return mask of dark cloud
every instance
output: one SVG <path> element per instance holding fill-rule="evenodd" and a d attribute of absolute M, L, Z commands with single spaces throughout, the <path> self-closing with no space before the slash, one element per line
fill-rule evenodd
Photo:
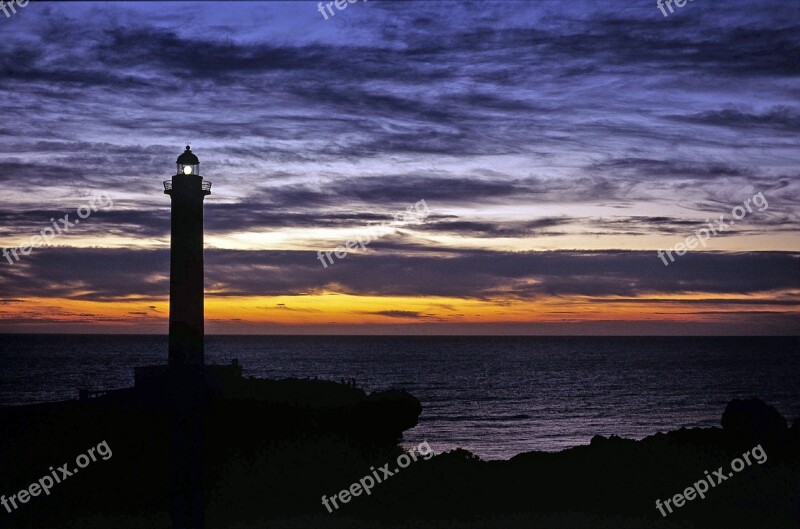
<path fill-rule="evenodd" d="M 640 158 L 624 158 L 609 160 L 594 164 L 589 168 L 600 173 L 639 178 L 643 177 L 668 179 L 673 178 L 696 179 L 704 179 L 724 177 L 736 177 L 745 175 L 745 171 L 722 163 L 706 162 L 690 162 L 670 160 L 659 160 Z"/>
<path fill-rule="evenodd" d="M 169 259 L 168 250 L 137 250 L 85 249 L 47 247 L 39 248 L 12 265 L 4 261 L 0 270 L 0 284 L 4 292 L 18 291 L 25 292 L 24 296 L 97 300 L 124 299 L 126 289 L 133 298 L 154 299 L 163 299 L 165 294 L 169 292 Z"/>
<path fill-rule="evenodd" d="M 720 110 L 703 112 L 691 115 L 671 117 L 678 121 L 738 129 L 752 130 L 754 128 L 767 129 L 774 132 L 784 132 L 795 133 L 800 132 L 800 109 L 786 106 L 778 106 L 761 113 L 743 110 L 731 107 Z"/>
<path fill-rule="evenodd" d="M 395 254 L 351 255 L 323 269 L 314 252 L 206 250 L 206 286 L 213 296 L 304 295 L 330 290 L 357 295 L 398 296 L 446 296 L 483 299 L 534 299 L 541 296 L 641 296 L 695 293 L 744 295 L 800 289 L 799 256 L 793 253 L 769 252 L 735 253 L 696 252 L 684 255 L 667 267 L 653 252 L 609 251 L 578 252 L 566 251 L 512 253 L 485 251 L 418 252 L 414 255 Z M 168 292 L 168 250 L 134 250 L 42 248 L 14 266 L 4 264 L 0 270 L 0 286 L 12 297 L 43 296 L 95 300 L 107 300 L 127 298 L 164 299 Z"/>
<path fill-rule="evenodd" d="M 413 228 L 419 231 L 444 233 L 475 237 L 498 238 L 517 238 L 552 234 L 549 229 L 570 224 L 573 220 L 565 217 L 553 218 L 544 218 L 528 221 L 494 222 L 481 222 L 452 219 L 437 220 L 434 216 L 433 220 L 426 219 L 425 223 Z"/>
<path fill-rule="evenodd" d="M 98 208 L 82 221 L 80 225 L 71 227 L 65 234 L 53 240 L 53 244 L 68 244 L 71 236 L 83 237 L 115 235 L 125 237 L 148 238 L 169 237 L 170 222 L 168 209 L 154 210 L 123 210 L 105 209 L 100 204 L 108 204 L 103 199 L 94 202 Z M 8 211 L 0 211 L 0 236 L 6 235 L 20 243 L 26 242 L 33 236 L 52 225 L 50 219 L 55 219 L 59 226 L 64 226 L 58 221 L 66 216 L 68 222 L 74 222 L 78 218 L 76 212 L 79 205 L 89 205 L 89 198 L 75 200 L 75 209 L 58 211 L 54 210 L 31 210 L 14 212 Z"/>
<path fill-rule="evenodd" d="M 380 315 L 395 318 L 410 318 L 415 319 L 427 317 L 419 312 L 411 311 L 391 310 L 389 311 L 383 311 L 367 312 L 364 314 L 369 314 Z"/>

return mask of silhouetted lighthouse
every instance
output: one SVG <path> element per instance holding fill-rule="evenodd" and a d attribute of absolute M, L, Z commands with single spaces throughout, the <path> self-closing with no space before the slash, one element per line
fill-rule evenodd
<path fill-rule="evenodd" d="M 193 366 L 201 368 L 204 364 L 204 272 L 203 249 L 203 203 L 205 196 L 210 194 L 211 182 L 204 182 L 199 173 L 199 160 L 188 145 L 185 151 L 177 158 L 177 173 L 172 180 L 164 182 L 164 193 L 171 196 L 171 251 L 170 284 L 169 359 L 169 366 Z"/>

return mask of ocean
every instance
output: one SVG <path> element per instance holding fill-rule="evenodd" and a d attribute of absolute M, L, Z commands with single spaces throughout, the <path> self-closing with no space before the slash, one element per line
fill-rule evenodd
<path fill-rule="evenodd" d="M 225 364 L 238 357 L 246 376 L 277 378 L 316 377 L 338 381 L 354 379 L 366 391 L 394 388 L 406 389 L 420 399 L 424 409 L 418 426 L 407 432 L 403 444 L 414 445 L 427 440 L 437 453 L 460 446 L 485 459 L 507 458 L 522 452 L 534 450 L 554 451 L 588 443 L 594 434 L 637 438 L 678 428 L 719 426 L 721 414 L 730 399 L 758 397 L 776 408 L 790 421 L 800 416 L 800 346 L 797 337 L 432 337 L 256 336 L 208 336 L 205 361 Z M 47 335 L 0 335 L 0 405 L 15 405 L 77 398 L 78 388 L 113 389 L 133 386 L 133 367 L 167 363 L 167 336 Z"/>

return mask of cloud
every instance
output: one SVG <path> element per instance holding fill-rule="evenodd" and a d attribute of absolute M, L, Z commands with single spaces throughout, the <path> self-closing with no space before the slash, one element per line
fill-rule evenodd
<path fill-rule="evenodd" d="M 747 111 L 733 107 L 729 107 L 719 110 L 706 111 L 690 115 L 676 115 L 671 117 L 677 121 L 737 129 L 752 130 L 753 128 L 766 129 L 776 132 L 784 132 L 795 133 L 800 132 L 800 109 L 787 106 L 775 106 L 764 112 Z"/>
<path fill-rule="evenodd" d="M 535 299 L 545 296 L 645 296 L 695 293 L 749 295 L 800 289 L 800 276 L 796 273 L 800 255 L 787 252 L 750 252 L 736 253 L 694 252 L 685 255 L 670 267 L 665 267 L 654 252 L 621 251 L 591 251 L 511 252 L 452 250 L 445 252 L 421 251 L 413 255 L 385 253 L 351 256 L 327 268 L 320 267 L 315 252 L 206 250 L 206 287 L 212 297 L 301 295 L 333 291 L 355 295 L 388 296 L 440 296 L 470 299 Z M 81 249 L 47 248 L 32 254 L 19 264 L 0 267 L 0 285 L 12 298 L 37 297 L 68 298 L 100 301 L 125 299 L 164 300 L 169 292 L 168 250 Z"/>
<path fill-rule="evenodd" d="M 551 228 L 563 227 L 574 221 L 565 217 L 558 217 L 542 218 L 529 221 L 510 221 L 506 222 L 500 221 L 493 222 L 485 221 L 480 222 L 460 220 L 453 218 L 438 220 L 434 216 L 433 220 L 426 219 L 425 223 L 413 228 L 418 231 L 455 234 L 461 236 L 492 238 L 517 238 L 533 236 L 544 236 L 555 233 L 547 231 Z"/>
<path fill-rule="evenodd" d="M 722 178 L 744 176 L 746 171 L 723 163 L 716 163 L 707 161 L 699 162 L 692 162 L 672 160 L 660 160 L 641 158 L 622 158 L 608 160 L 593 164 L 589 169 L 600 173 L 622 175 L 640 179 L 643 175 L 649 178 L 666 178 L 697 179 Z"/>
<path fill-rule="evenodd" d="M 412 311 L 392 310 L 387 311 L 364 312 L 364 314 L 372 314 L 385 316 L 393 318 L 410 318 L 414 319 L 423 318 L 427 316 L 418 312 Z"/>

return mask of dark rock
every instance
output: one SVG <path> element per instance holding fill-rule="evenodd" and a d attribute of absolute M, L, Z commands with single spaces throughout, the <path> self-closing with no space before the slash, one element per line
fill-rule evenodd
<path fill-rule="evenodd" d="M 595 446 L 600 445 L 608 441 L 607 440 L 604 436 L 598 434 L 593 436 L 590 441 L 590 446 Z"/>
<path fill-rule="evenodd" d="M 727 406 L 723 414 L 721 421 L 724 433 L 734 443 L 754 444 L 763 443 L 773 449 L 783 450 L 788 444 L 789 438 L 789 431 L 786 420 L 776 409 L 768 405 L 758 398 L 744 400 L 734 399 Z"/>

